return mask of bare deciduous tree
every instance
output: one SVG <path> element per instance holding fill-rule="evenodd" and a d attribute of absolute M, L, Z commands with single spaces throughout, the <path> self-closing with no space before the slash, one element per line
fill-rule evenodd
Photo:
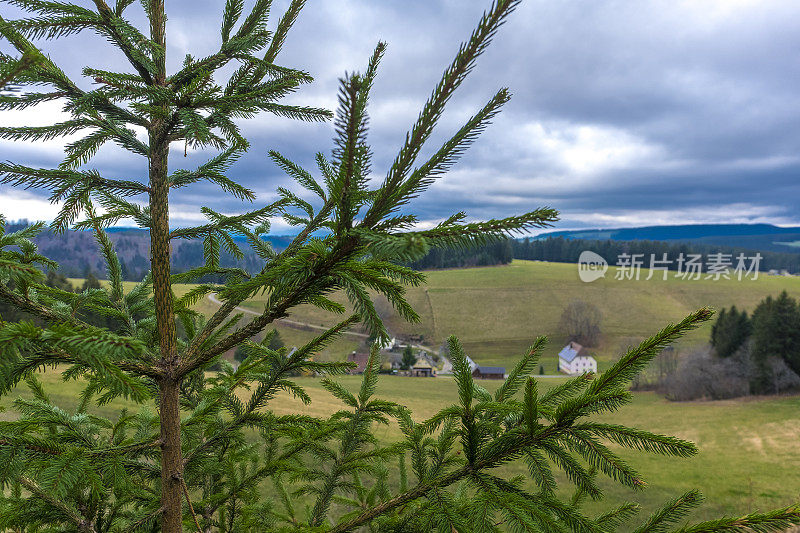
<path fill-rule="evenodd" d="M 575 341 L 586 346 L 595 346 L 599 341 L 601 330 L 600 326 L 602 318 L 602 314 L 597 307 L 582 300 L 574 300 L 567 305 L 562 313 L 560 323 L 560 328 L 567 336 L 570 341 Z"/>

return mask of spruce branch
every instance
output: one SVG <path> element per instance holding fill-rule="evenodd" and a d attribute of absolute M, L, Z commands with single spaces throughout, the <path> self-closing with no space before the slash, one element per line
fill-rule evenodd
<path fill-rule="evenodd" d="M 390 195 L 403 181 L 442 113 L 447 102 L 473 68 L 476 60 L 486 49 L 499 28 L 520 2 L 517 0 L 498 0 L 482 17 L 469 39 L 461 45 L 457 54 L 424 106 L 415 124 L 406 136 L 405 142 L 398 154 L 381 187 L 378 196 L 364 218 L 364 225 L 369 227 L 388 214 L 391 210 Z"/>
<path fill-rule="evenodd" d="M 168 75 L 164 0 L 142 0 L 149 27 L 147 36 L 122 16 L 133 0 L 93 0 L 93 8 L 46 0 L 9 0 L 34 15 L 18 21 L 0 20 L 0 32 L 18 51 L 0 70 L 0 80 L 13 80 L 15 90 L 0 95 L 0 109 L 19 109 L 60 99 L 71 118 L 45 127 L 0 127 L 0 136 L 17 141 L 54 139 L 76 134 L 59 169 L 39 169 L 11 163 L 0 164 L 0 182 L 47 190 L 62 205 L 53 227 L 92 229 L 106 263 L 110 287 L 74 293 L 44 285 L 43 268 L 56 269 L 31 241 L 41 226 L 6 235 L 0 217 L 0 275 L 0 297 L 35 315 L 37 322 L 0 323 L 0 388 L 5 391 L 25 378 L 34 399 L 15 402 L 21 418 L 0 424 L 0 481 L 10 487 L 0 502 L 0 526 L 117 530 L 161 529 L 176 533 L 191 519 L 198 531 L 276 528 L 345 531 L 366 527 L 389 531 L 436 530 L 611 531 L 636 511 L 635 504 L 620 505 L 592 521 L 580 509 L 585 498 L 601 499 L 598 472 L 630 487 L 643 487 L 643 478 L 616 453 L 615 446 L 675 457 L 691 457 L 697 448 L 685 440 L 603 422 L 595 415 L 618 410 L 631 399 L 626 385 L 665 346 L 710 316 L 702 309 L 640 344 L 602 375 L 587 374 L 541 393 L 532 374 L 545 339 L 537 339 L 493 395 L 475 382 L 459 340 L 449 339 L 458 399 L 424 422 L 416 423 L 408 409 L 375 397 L 380 359 L 374 345 L 359 390 L 354 392 L 328 376 L 322 386 L 344 405 L 328 418 L 274 414 L 268 406 L 283 393 L 308 404 L 312 397 L 292 376 L 304 373 L 336 375 L 354 367 L 351 363 L 314 360 L 314 355 L 359 321 L 378 339 L 387 333 L 373 300 L 381 294 L 406 321 L 420 318 L 407 300 L 406 287 L 422 284 L 425 275 L 403 266 L 434 248 L 459 248 L 490 242 L 554 223 L 558 214 L 548 207 L 496 220 L 472 221 L 459 212 L 430 229 L 420 230 L 418 216 L 400 211 L 450 169 L 510 98 L 508 89 L 501 89 L 425 160 L 418 161 L 447 104 L 519 0 L 496 0 L 442 75 L 377 188 L 371 186 L 372 156 L 367 136 L 369 95 L 386 45 L 379 42 L 362 73 L 346 74 L 341 81 L 332 157 L 317 153 L 314 173 L 275 151 L 268 153 L 273 162 L 310 194 L 279 187 L 278 201 L 234 216 L 203 207 L 207 222 L 192 228 L 169 228 L 169 191 L 208 181 L 236 199 L 254 201 L 255 193 L 231 177 L 232 165 L 249 145 L 237 121 L 266 112 L 299 120 L 326 120 L 328 111 L 281 101 L 313 78 L 305 72 L 276 64 L 276 59 L 305 2 L 293 0 L 273 30 L 268 26 L 271 0 L 226 0 L 220 22 L 220 48 L 203 59 L 188 55 L 176 73 Z M 131 73 L 88 67 L 82 70 L 97 86 L 83 91 L 29 40 L 74 34 L 90 28 L 127 56 Z M 120 263 L 104 227 L 128 217 L 151 233 L 152 274 L 125 294 Z M 271 335 L 252 341 L 266 326 L 307 303 L 330 313 L 357 312 L 298 349 L 277 348 Z M 148 183 L 107 177 L 83 168 L 107 141 L 148 159 Z M 799 522 L 796 508 L 687 525 L 686 531 L 770 531 Z M 66 365 L 61 375 L 86 382 L 75 414 L 54 406 L 33 373 L 45 366 Z M 116 422 L 86 412 L 91 401 L 101 404 L 123 394 L 138 402 L 153 398 L 158 412 L 122 413 Z M 170 239 L 202 240 L 204 264 L 177 274 L 170 266 Z M 668 531 L 699 496 L 689 492 L 649 519 L 640 531 Z M 171 170 L 170 142 L 219 151 L 198 168 Z M 298 235 L 279 253 L 263 240 L 274 216 L 298 227 Z M 254 273 L 222 266 L 222 252 L 241 258 L 244 242 L 262 261 Z M 518 460 L 525 463 L 536 492 L 529 492 L 522 476 L 504 480 L 493 470 Z M 380 442 L 372 426 L 396 420 L 405 439 L 392 445 Z M 213 292 L 223 301 L 207 321 L 193 306 Z M 256 295 L 267 295 L 262 311 L 246 322 L 240 304 Z M 273 482 L 286 511 L 273 509 L 260 492 L 263 481 Z M 562 470 L 575 489 L 573 498 L 560 501 L 554 468 Z M 201 283 L 178 299 L 173 285 L 214 275 L 222 284 Z M 393 493 L 387 461 L 400 460 L 400 493 Z M 236 368 L 219 355 L 237 347 L 245 358 Z M 295 509 L 300 494 L 314 502 L 304 518 Z M 47 493 L 53 502 L 20 484 L 20 476 Z M 95 320 L 114 321 L 114 330 L 90 326 Z M 42 92 L 17 93 L 17 86 L 43 86 Z M 138 139 L 135 126 L 147 130 L 147 142 Z M 335 293 L 345 293 L 349 306 L 336 302 Z M 147 193 L 146 207 L 130 198 Z M 74 223 L 83 210 L 89 220 Z"/>
<path fill-rule="evenodd" d="M 27 477 L 21 476 L 17 479 L 21 485 L 59 511 L 64 517 L 69 519 L 77 528 L 79 531 L 92 532 L 94 528 L 92 523 L 80 514 L 78 510 L 55 497 L 47 491 L 42 489 L 37 483 Z"/>
<path fill-rule="evenodd" d="M 684 518 L 694 509 L 699 506 L 703 499 L 699 491 L 694 490 L 686 493 L 668 502 L 662 507 L 651 515 L 646 522 L 634 530 L 634 533 L 664 533 L 670 530 L 671 526 Z"/>
<path fill-rule="evenodd" d="M 667 346 L 687 332 L 698 327 L 704 322 L 710 320 L 714 312 L 708 308 L 702 308 L 689 315 L 677 324 L 669 324 L 657 334 L 644 341 L 638 347 L 629 350 L 616 364 L 592 381 L 584 395 L 592 395 L 624 385 L 643 369 L 651 360 Z"/>
<path fill-rule="evenodd" d="M 796 507 L 789 507 L 762 513 L 752 513 L 741 517 L 725 518 L 703 522 L 679 529 L 676 533 L 764 533 L 785 531 L 800 524 L 800 510 Z"/>

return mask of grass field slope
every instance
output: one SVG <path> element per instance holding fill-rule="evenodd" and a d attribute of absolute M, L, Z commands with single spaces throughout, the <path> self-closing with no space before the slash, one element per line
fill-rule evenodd
<path fill-rule="evenodd" d="M 625 348 L 656 332 L 669 322 L 677 321 L 692 311 L 704 306 L 720 307 L 733 305 L 750 311 L 765 297 L 785 290 L 795 297 L 800 297 L 800 277 L 769 276 L 762 273 L 757 279 L 687 280 L 676 278 L 671 271 L 665 281 L 659 271 L 649 280 L 645 280 L 650 271 L 642 270 L 640 280 L 616 280 L 616 268 L 610 267 L 604 278 L 587 284 L 579 280 L 577 265 L 515 260 L 509 265 L 480 268 L 428 271 L 426 285 L 408 289 L 408 299 L 421 316 L 419 324 L 408 324 L 392 312 L 387 302 L 376 303 L 391 333 L 395 335 L 416 333 L 424 335 L 426 345 L 437 346 L 452 333 L 458 336 L 473 359 L 481 364 L 510 366 L 537 335 L 547 335 L 551 339 L 544 360 L 548 373 L 555 372 L 555 356 L 566 338 L 559 328 L 560 313 L 570 301 L 580 299 L 597 306 L 602 311 L 602 341 L 595 350 L 603 368 Z M 304 305 L 292 313 L 293 320 L 321 325 L 331 325 L 340 318 Z M 686 347 L 706 342 L 710 329 L 710 323 L 682 340 L 678 346 Z M 254 310 L 264 304 L 260 301 L 251 301 L 245 305 Z"/>

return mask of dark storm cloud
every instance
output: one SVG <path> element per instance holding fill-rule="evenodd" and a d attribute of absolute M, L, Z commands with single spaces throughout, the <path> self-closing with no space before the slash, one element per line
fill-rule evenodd
<path fill-rule="evenodd" d="M 451 104 L 427 150 L 431 151 L 501 87 L 510 86 L 515 98 L 453 171 L 412 206 L 423 220 L 436 221 L 459 209 L 481 218 L 502 216 L 548 204 L 562 211 L 561 227 L 612 226 L 655 223 L 754 221 L 800 223 L 797 201 L 800 181 L 800 95 L 796 88 L 800 79 L 800 4 L 790 1 L 723 0 L 563 2 L 527 0 L 519 8 Z M 383 175 L 431 88 L 486 6 L 483 1 L 367 1 L 321 0 L 309 3 L 286 44 L 281 63 L 311 72 L 317 81 L 291 97 L 291 102 L 334 107 L 338 79 L 343 72 L 362 69 L 378 39 L 390 42 L 372 97 L 371 118 L 376 179 Z M 253 149 L 232 169 L 235 176 L 258 193 L 261 204 L 273 199 L 275 187 L 288 182 L 267 158 L 267 149 L 276 149 L 313 169 L 314 152 L 330 153 L 331 124 L 300 124 L 265 115 L 243 123 Z M 218 21 L 222 1 L 171 1 L 169 53 L 175 67 L 188 51 L 197 57 L 213 52 L 218 43 Z M 47 50 L 76 77 L 84 62 L 110 67 L 122 60 L 98 39 L 78 54 L 79 38 Z M 215 188 L 203 185 L 175 196 L 173 221 L 192 224 L 199 204 L 230 213 L 243 207 L 238 202 L 222 199 Z M 58 145 L 33 147 L 0 143 L 1 158 L 51 166 L 57 162 Z M 144 169 L 138 160 L 104 149 L 94 165 L 111 175 L 134 177 Z M 189 153 L 185 159 L 177 148 L 171 164 L 193 166 L 213 155 Z M 9 117 L 9 121 L 47 121 L 55 110 Z M 2 194 L 19 206 L 35 198 L 3 190 Z M 287 3 L 276 1 L 275 18 Z"/>

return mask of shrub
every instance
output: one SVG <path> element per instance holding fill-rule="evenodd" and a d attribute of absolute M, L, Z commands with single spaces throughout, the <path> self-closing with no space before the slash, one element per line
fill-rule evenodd
<path fill-rule="evenodd" d="M 800 377 L 788 367 L 780 357 L 770 357 L 763 361 L 754 357 L 752 342 L 748 342 L 733 355 L 726 358 L 720 358 L 707 349 L 701 349 L 690 353 L 683 357 L 676 370 L 658 382 L 657 386 L 669 399 L 680 401 L 702 399 L 718 400 L 746 396 L 752 393 L 765 393 L 776 394 L 797 389 L 800 385 Z M 753 387 L 757 382 L 758 388 Z"/>

